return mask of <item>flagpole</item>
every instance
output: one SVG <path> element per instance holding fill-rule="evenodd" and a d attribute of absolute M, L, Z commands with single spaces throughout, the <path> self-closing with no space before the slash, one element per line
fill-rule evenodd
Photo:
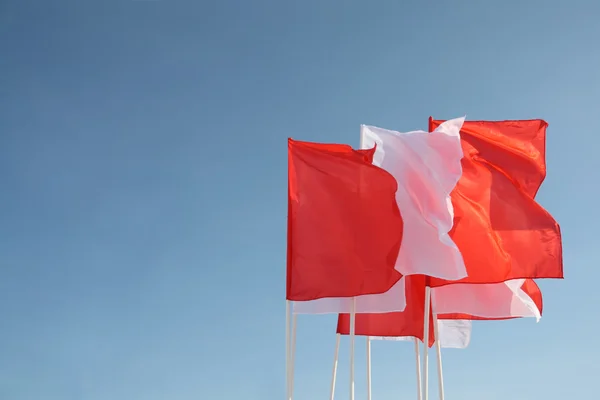
<path fill-rule="evenodd" d="M 367 400 L 371 400 L 371 340 L 370 336 L 366 336 L 367 354 Z"/>
<path fill-rule="evenodd" d="M 350 319 L 350 339 L 351 345 L 350 362 L 351 366 L 350 375 L 350 400 L 354 400 L 355 396 L 354 389 L 354 352 L 355 330 L 356 306 L 356 297 L 352 297 L 352 301 Z M 361 128 L 359 143 L 360 150 L 364 148 L 364 139 Z"/>
<path fill-rule="evenodd" d="M 437 315 L 435 312 L 432 312 L 433 317 L 434 331 L 434 336 L 436 345 L 437 359 L 438 383 L 439 399 L 444 400 L 445 396 L 444 390 L 443 373 L 442 364 L 441 345 L 439 337 L 439 331 Z"/>
<path fill-rule="evenodd" d="M 354 387 L 355 387 L 354 380 L 354 351 L 355 333 L 356 303 L 356 299 L 354 296 L 351 303 L 350 324 L 350 390 L 349 397 L 350 395 L 350 400 L 354 400 L 355 396 Z"/>
<path fill-rule="evenodd" d="M 290 389 L 289 399 L 293 400 L 294 382 L 294 370 L 295 362 L 296 346 L 297 314 L 293 314 L 292 319 L 292 330 L 291 349 L 290 372 Z"/>
<path fill-rule="evenodd" d="M 417 400 L 422 400 L 422 390 L 421 369 L 420 360 L 419 341 L 416 337 L 414 340 L 415 349 L 416 361 L 416 366 L 417 388 Z"/>
<path fill-rule="evenodd" d="M 338 332 L 338 334 L 336 334 L 336 342 L 333 368 L 331 385 L 330 396 L 330 400 L 334 400 L 337 370 L 339 353 L 340 341 L 341 336 Z"/>
<path fill-rule="evenodd" d="M 286 372 L 286 376 L 285 380 L 286 384 L 286 400 L 290 400 L 290 352 L 290 312 L 291 304 L 289 300 L 286 300 L 286 369 L 285 367 Z"/>
<path fill-rule="evenodd" d="M 423 342 L 424 346 L 423 365 L 423 390 L 422 392 L 423 400 L 428 400 L 428 355 L 429 333 L 430 302 L 431 298 L 430 293 L 430 287 L 426 285 L 425 292 L 425 299 L 424 322 L 424 333 Z"/>

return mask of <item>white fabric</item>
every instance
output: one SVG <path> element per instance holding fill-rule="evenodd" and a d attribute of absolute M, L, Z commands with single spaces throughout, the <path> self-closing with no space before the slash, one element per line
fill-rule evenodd
<path fill-rule="evenodd" d="M 466 277 L 467 273 L 461 253 L 448 234 L 453 225 L 453 207 L 449 196 L 462 174 L 461 161 L 463 155 L 459 134 L 464 121 L 464 117 L 444 122 L 432 133 L 421 131 L 402 133 L 369 126 L 361 126 L 362 148 L 377 147 L 373 163 L 383 168 L 396 178 L 398 185 L 396 198 L 404 223 L 403 241 L 396 264 L 396 269 L 404 275 L 421 274 L 448 280 L 456 280 Z"/>
<path fill-rule="evenodd" d="M 453 223 L 453 210 L 449 195 L 455 186 L 462 173 L 460 161 L 463 157 L 459 133 L 465 118 L 459 118 L 442 123 L 434 132 L 417 131 L 402 133 L 364 125 L 361 126 L 361 149 L 376 147 L 373 164 L 379 166 L 389 172 L 396 180 L 398 184 L 396 199 L 404 221 L 403 241 L 396 264 L 396 269 L 404 275 L 423 274 L 450 280 L 462 279 L 467 274 L 462 257 L 458 249 L 448 235 Z M 403 311 L 406 305 L 403 279 L 385 294 L 362 296 L 356 298 L 356 313 L 381 313 Z M 304 302 L 294 302 L 294 313 L 301 314 L 351 313 L 352 298 L 327 298 Z"/>
<path fill-rule="evenodd" d="M 457 348 L 462 349 L 467 347 L 470 342 L 472 329 L 472 321 L 468 320 L 438 320 L 438 331 L 441 348 Z M 371 337 L 372 340 L 406 341 L 414 341 L 414 337 Z"/>
<path fill-rule="evenodd" d="M 432 307 L 437 314 L 454 313 L 463 313 L 480 317 L 493 318 L 520 317 L 532 317 L 539 321 L 541 314 L 534 302 L 522 289 L 525 279 L 516 279 L 501 283 L 493 284 L 452 284 L 432 289 Z"/>
<path fill-rule="evenodd" d="M 438 320 L 438 331 L 440 343 L 442 348 L 466 348 L 470 342 L 472 329 L 472 321 L 468 320 Z"/>

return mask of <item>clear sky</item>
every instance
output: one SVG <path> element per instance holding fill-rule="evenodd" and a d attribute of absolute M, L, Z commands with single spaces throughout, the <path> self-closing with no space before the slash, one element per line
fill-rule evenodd
<path fill-rule="evenodd" d="M 541 282 L 545 305 L 542 322 L 527 320 L 476 324 L 469 349 L 444 351 L 447 398 L 466 400 L 560 400 L 582 397 L 595 390 L 600 352 L 596 346 L 599 262 L 597 250 L 599 135 L 595 127 L 600 95 L 600 2 L 502 1 L 165 0 L 145 1 L 117 0 L 0 1 L 0 364 L 0 400 L 239 400 L 284 399 L 284 292 L 286 225 L 286 138 L 358 145 L 360 123 L 404 131 L 427 128 L 427 118 L 512 119 L 544 118 L 549 122 L 547 150 L 548 176 L 537 198 L 562 224 L 566 280 Z M 297 342 L 296 399 L 320 399 L 328 397 L 335 338 L 335 316 L 300 316 Z M 416 398 L 413 348 L 409 344 L 381 342 L 373 344 L 373 399 Z M 348 399 L 348 343 L 342 340 L 337 399 Z M 365 398 L 364 342 L 357 339 L 357 400 Z M 431 398 L 436 398 L 435 371 L 432 367 Z"/>

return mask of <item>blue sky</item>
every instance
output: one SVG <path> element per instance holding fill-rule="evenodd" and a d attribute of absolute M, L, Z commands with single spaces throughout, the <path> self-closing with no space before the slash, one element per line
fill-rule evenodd
<path fill-rule="evenodd" d="M 582 397 L 595 389 L 597 310 L 600 295 L 593 283 L 599 279 L 596 229 L 600 140 L 595 127 L 600 92 L 599 3 L 570 1 L 411 1 L 255 0 L 251 1 L 7 0 L 0 2 L 0 324 L 0 399 L 14 400 L 282 399 L 284 395 L 284 296 L 286 201 L 286 138 L 358 145 L 360 123 L 400 130 L 426 129 L 429 115 L 439 118 L 499 119 L 542 118 L 549 122 L 547 152 L 548 176 L 537 198 L 562 224 L 566 280 L 540 282 L 546 305 L 541 323 L 528 320 L 476 324 L 470 349 L 444 352 L 447 398 L 470 400 L 553 400 Z M 334 316 L 300 316 L 295 390 L 297 400 L 327 398 L 335 340 Z M 415 398 L 412 345 L 385 342 L 373 344 L 373 398 Z M 337 398 L 348 398 L 348 344 L 342 341 Z M 357 340 L 357 399 L 365 398 L 364 339 Z"/>

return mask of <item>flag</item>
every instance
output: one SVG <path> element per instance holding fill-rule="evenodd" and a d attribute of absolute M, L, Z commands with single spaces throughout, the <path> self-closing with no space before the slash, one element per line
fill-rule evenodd
<path fill-rule="evenodd" d="M 437 313 L 438 319 L 499 320 L 523 317 L 534 317 L 537 321 L 541 318 L 543 310 L 543 301 L 541 291 L 536 283 L 531 279 L 523 280 L 519 279 L 497 284 L 453 284 L 432 289 L 432 304 Z"/>
<path fill-rule="evenodd" d="M 523 317 L 541 318 L 542 310 L 542 298 L 540 289 L 533 280 L 515 280 L 498 284 L 453 284 L 431 289 L 432 303 L 432 311 L 437 314 L 438 328 L 443 325 L 447 332 L 447 338 L 443 338 L 441 331 L 438 332 L 440 339 L 445 341 L 444 347 L 465 348 L 470 339 L 471 325 L 463 321 L 478 320 L 499 320 Z M 401 282 L 406 282 L 406 292 L 407 306 L 403 312 L 372 314 L 357 314 L 355 322 L 355 335 L 369 336 L 394 340 L 408 340 L 413 337 L 423 341 L 424 331 L 424 310 L 426 277 L 414 275 L 402 277 Z M 337 332 L 345 335 L 349 334 L 349 314 L 339 314 Z M 434 344 L 433 319 L 431 315 L 429 334 L 429 347 Z M 441 320 L 448 321 L 459 321 L 455 323 L 440 324 Z"/>
<path fill-rule="evenodd" d="M 455 319 L 441 320 L 438 319 L 438 339 L 442 348 L 452 348 L 463 349 L 469 346 L 472 330 L 472 321 L 468 319 L 464 320 Z M 412 341 L 416 338 L 410 336 L 394 337 L 371 336 L 370 340 L 402 341 Z"/>
<path fill-rule="evenodd" d="M 405 284 L 406 296 L 406 307 L 403 312 L 381 313 L 360 313 L 355 315 L 355 335 L 364 336 L 389 337 L 395 338 L 400 337 L 415 337 L 422 341 L 424 336 L 425 285 L 426 277 L 419 275 L 412 275 L 410 276 L 405 276 L 400 280 Z M 350 328 L 350 314 L 344 313 L 338 316 L 337 334 L 348 335 Z M 429 346 L 433 345 L 434 341 L 434 334 L 433 329 L 429 329 Z M 433 321 L 432 316 L 430 313 L 430 325 Z"/>
<path fill-rule="evenodd" d="M 449 235 L 461 251 L 469 277 L 458 281 L 464 283 L 497 283 L 515 279 L 563 278 L 562 251 L 560 228 L 551 215 L 533 199 L 546 174 L 545 153 L 545 137 L 547 122 L 540 120 L 506 121 L 499 122 L 473 121 L 465 122 L 460 132 L 462 149 L 464 154 L 462 161 L 462 175 L 451 195 L 454 212 L 454 226 Z M 431 279 L 432 287 L 453 283 L 446 280 Z M 430 131 L 445 123 L 430 119 Z"/>
<path fill-rule="evenodd" d="M 442 124 L 432 133 L 417 131 L 402 133 L 365 125 L 361 125 L 361 148 L 375 148 L 373 163 L 389 172 L 395 179 L 398 185 L 396 201 L 402 213 L 404 228 L 403 242 L 396 263 L 396 269 L 403 274 L 428 274 L 449 279 L 458 279 L 464 277 L 466 272 L 460 252 L 449 237 L 448 232 L 452 226 L 452 211 L 449 196 L 461 174 L 460 160 L 462 156 L 459 134 L 464 118 L 459 118 Z M 294 302 L 294 312 L 298 314 L 349 313 L 354 301 L 356 313 L 384 313 L 404 310 L 405 306 L 404 284 L 398 282 L 386 293 L 358 297 L 354 300 L 347 298 L 325 298 L 307 302 Z"/>
<path fill-rule="evenodd" d="M 398 185 L 396 200 L 403 216 L 404 226 L 404 239 L 396 264 L 397 270 L 404 275 L 421 274 L 451 280 L 461 279 L 467 276 L 463 259 L 461 253 L 448 234 L 453 225 L 453 212 L 450 194 L 461 176 L 461 164 L 462 152 L 459 133 L 465 118 L 459 118 L 439 124 L 433 132 L 417 131 L 402 133 L 365 125 L 361 126 L 362 148 L 376 147 L 373 163 L 384 169 L 396 178 Z"/>
<path fill-rule="evenodd" d="M 375 149 L 357 151 L 346 145 L 309 143 L 288 139 L 288 227 L 286 299 L 294 301 L 306 301 L 329 297 L 348 297 L 387 292 L 402 276 L 394 268 L 402 238 L 402 219 L 394 197 L 398 186 L 393 176 L 371 163 Z"/>

